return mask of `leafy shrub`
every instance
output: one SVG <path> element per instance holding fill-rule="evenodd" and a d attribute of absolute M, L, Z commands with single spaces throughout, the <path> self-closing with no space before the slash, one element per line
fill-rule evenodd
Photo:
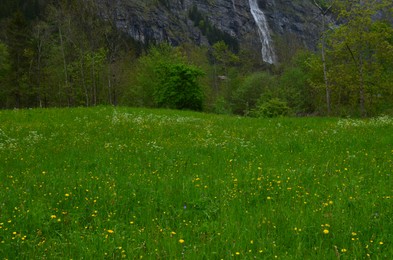
<path fill-rule="evenodd" d="M 198 82 L 198 78 L 203 75 L 202 71 L 193 66 L 178 63 L 176 64 L 162 64 L 156 68 L 159 82 L 153 93 L 154 101 L 157 106 L 178 109 L 202 110 L 203 102 L 203 94 L 202 89 Z"/>
<path fill-rule="evenodd" d="M 137 78 L 139 93 L 135 93 L 142 99 L 142 106 L 171 108 L 176 109 L 181 109 L 202 110 L 204 98 L 202 89 L 198 81 L 203 72 L 199 69 L 191 65 L 187 65 L 182 56 L 175 48 L 165 44 L 160 46 L 155 47 L 150 50 L 149 54 L 141 58 L 138 70 Z"/>
<path fill-rule="evenodd" d="M 287 103 L 277 98 L 273 98 L 268 101 L 262 103 L 262 104 L 258 105 L 256 109 L 252 110 L 253 111 L 249 114 L 252 116 L 259 117 L 266 117 L 271 118 L 280 116 L 284 116 L 288 115 L 289 111 L 289 106 L 288 108 Z"/>
<path fill-rule="evenodd" d="M 265 72 L 257 72 L 247 76 L 233 94 L 233 101 L 234 107 L 233 109 L 236 114 L 242 114 L 247 115 L 248 113 L 256 108 L 259 99 L 264 98 L 264 100 L 270 100 L 273 95 L 273 87 L 276 83 L 275 82 L 275 78 L 271 75 Z"/>

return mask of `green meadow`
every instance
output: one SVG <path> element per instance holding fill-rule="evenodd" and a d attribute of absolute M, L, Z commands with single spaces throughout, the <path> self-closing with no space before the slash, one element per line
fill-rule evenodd
<path fill-rule="evenodd" d="M 382 117 L 367 119 L 314 118 L 291 118 L 257 119 L 179 111 L 105 107 L 87 108 L 16 110 L 0 111 L 0 259 L 274 259 L 391 259 L 393 254 L 393 117 Z"/>

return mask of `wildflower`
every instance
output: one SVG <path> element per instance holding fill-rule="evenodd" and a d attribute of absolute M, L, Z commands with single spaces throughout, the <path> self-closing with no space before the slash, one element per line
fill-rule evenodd
<path fill-rule="evenodd" d="M 55 215 L 51 215 L 51 219 L 54 219 L 58 217 Z"/>
<path fill-rule="evenodd" d="M 329 234 L 329 230 L 328 229 L 324 229 L 323 232 L 325 234 Z"/>
<path fill-rule="evenodd" d="M 107 230 L 107 232 L 111 234 L 115 232 L 112 230 Z"/>
<path fill-rule="evenodd" d="M 179 238 L 179 243 L 183 244 L 185 241 L 186 240 L 180 239 Z"/>
<path fill-rule="evenodd" d="M 67 193 L 66 192 L 65 196 L 68 197 L 71 195 Z"/>
<path fill-rule="evenodd" d="M 344 249 L 341 249 L 342 254 L 343 253 L 347 252 L 347 249 L 343 248 Z"/>
<path fill-rule="evenodd" d="M 240 252 L 237 252 L 234 254 L 239 255 L 240 255 Z"/>
<path fill-rule="evenodd" d="M 358 234 L 356 232 L 352 232 L 352 236 L 356 236 Z"/>
<path fill-rule="evenodd" d="M 385 244 L 381 241 L 378 243 L 381 245 Z"/>

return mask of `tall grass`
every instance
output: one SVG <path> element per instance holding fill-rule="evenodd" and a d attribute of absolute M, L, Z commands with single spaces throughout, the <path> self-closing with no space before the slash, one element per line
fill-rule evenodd
<path fill-rule="evenodd" d="M 0 111 L 0 256 L 4 259 L 121 259 L 228 259 L 232 258 L 247 259 L 390 259 L 393 255 L 393 178 L 393 119 L 387 117 L 365 120 L 322 118 L 300 118 L 254 119 L 162 110 L 99 107 L 93 108 Z"/>

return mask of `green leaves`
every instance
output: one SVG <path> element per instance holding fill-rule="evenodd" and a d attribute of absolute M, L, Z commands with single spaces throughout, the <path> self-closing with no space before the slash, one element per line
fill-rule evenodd
<path fill-rule="evenodd" d="M 388 76 L 393 65 L 393 40 L 392 42 L 393 29 L 392 25 L 383 15 L 391 3 L 388 1 L 369 1 L 355 2 L 339 1 L 336 7 L 340 18 L 342 19 L 342 23 L 328 34 L 328 49 L 327 54 L 329 79 L 333 93 L 333 102 L 340 106 L 346 106 L 355 113 L 362 116 L 376 114 L 383 112 L 381 109 L 392 96 L 385 93 L 389 93 L 388 89 L 392 87 Z"/>
<path fill-rule="evenodd" d="M 8 71 L 10 67 L 9 60 L 9 56 L 7 46 L 1 42 L 0 43 L 0 82 Z"/>
<path fill-rule="evenodd" d="M 204 74 L 201 70 L 194 66 L 186 64 L 181 54 L 174 49 L 167 45 L 162 45 L 152 49 L 150 53 L 141 59 L 138 76 L 138 82 L 141 86 L 142 96 L 144 100 L 144 104 L 149 106 L 162 107 L 176 109 L 181 109 L 202 110 L 204 97 L 198 78 Z"/>

